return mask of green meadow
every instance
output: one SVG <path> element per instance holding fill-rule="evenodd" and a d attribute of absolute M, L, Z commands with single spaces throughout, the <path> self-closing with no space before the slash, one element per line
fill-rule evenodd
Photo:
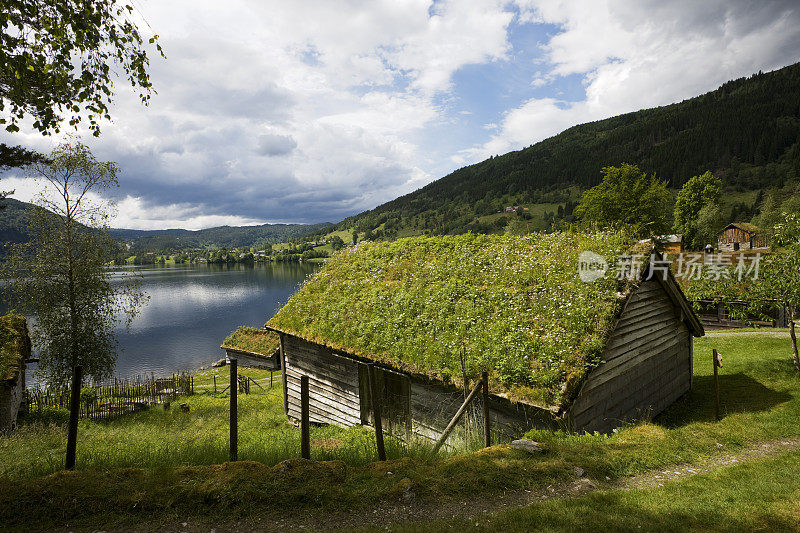
<path fill-rule="evenodd" d="M 621 478 L 681 463 L 695 464 L 766 440 L 800 436 L 800 377 L 792 370 L 789 339 L 756 334 L 699 338 L 694 343 L 694 389 L 655 420 L 621 428 L 610 435 L 580 435 L 532 431 L 527 436 L 541 443 L 544 451 L 536 457 L 501 444 L 479 451 L 462 450 L 430 458 L 428 443 L 407 444 L 388 439 L 389 461 L 376 463 L 374 436 L 368 428 L 312 427 L 312 461 L 299 461 L 299 430 L 284 418 L 278 373 L 270 390 L 268 372 L 242 369 L 265 389 L 251 385 L 252 395 L 239 395 L 239 463 L 228 463 L 228 424 L 227 367 L 196 374 L 196 394 L 177 401 L 168 412 L 159 407 L 104 422 L 80 422 L 77 470 L 62 472 L 66 415 L 56 411 L 25 416 L 16 433 L 0 438 L 0 493 L 0 512 L 9 528 L 104 525 L 121 527 L 145 521 L 157 525 L 188 516 L 211 522 L 240 519 L 258 513 L 282 516 L 288 508 L 297 513 L 364 512 L 377 504 L 392 505 L 411 491 L 418 502 L 448 502 L 518 490 L 539 490 L 575 479 L 575 466 L 606 490 Z M 580 530 L 580 516 L 589 516 L 599 524 L 616 530 L 620 524 L 604 514 L 608 508 L 628 517 L 641 505 L 643 522 L 663 531 L 685 519 L 698 530 L 708 526 L 705 509 L 721 519 L 719 531 L 755 524 L 782 526 L 797 518 L 796 454 L 789 453 L 760 463 L 690 478 L 655 489 L 604 491 L 500 513 L 478 523 L 442 522 L 441 528 L 516 529 L 540 522 L 551 530 Z M 723 420 L 714 420 L 711 348 L 723 353 L 720 387 Z M 661 524 L 654 521 L 660 513 L 674 513 Z M 773 508 L 780 518 L 770 522 L 765 513 Z M 710 499 L 710 491 L 718 491 L 719 499 L 731 507 Z M 181 401 L 191 406 L 188 414 L 176 407 Z"/>

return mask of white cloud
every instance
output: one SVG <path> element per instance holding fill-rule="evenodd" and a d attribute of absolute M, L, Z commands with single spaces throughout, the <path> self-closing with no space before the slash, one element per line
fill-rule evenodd
<path fill-rule="evenodd" d="M 673 103 L 714 89 L 726 81 L 762 70 L 767 71 L 796 62 L 800 54 L 800 7 L 794 2 L 730 2 L 725 0 L 668 2 L 655 1 L 625 2 L 618 0 L 593 1 L 518 0 L 521 21 L 558 25 L 559 29 L 543 46 L 551 69 L 544 76 L 533 80 L 534 87 L 563 76 L 581 75 L 585 88 L 585 98 L 577 101 L 562 101 L 551 97 L 533 98 L 504 114 L 500 131 L 484 144 L 464 150 L 453 159 L 458 163 L 473 162 L 491 155 L 526 146 L 553 135 L 570 126 L 640 109 Z"/>
<path fill-rule="evenodd" d="M 152 80 L 159 93 L 146 110 L 120 82 L 113 124 L 104 124 L 101 139 L 85 139 L 99 158 L 121 163 L 121 211 L 114 225 L 164 227 L 164 223 L 184 227 L 227 220 L 261 221 L 266 220 L 305 221 L 336 220 L 413 190 L 434 177 L 416 162 L 430 160 L 437 147 L 419 145 L 425 128 L 447 112 L 436 100 L 451 89 L 452 74 L 465 65 L 502 59 L 509 47 L 506 30 L 514 15 L 499 1 L 447 0 L 434 4 L 429 0 L 253 2 L 235 0 L 223 3 L 207 1 L 151 1 L 141 2 L 141 11 L 151 28 L 160 35 L 168 60 L 152 59 Z M 35 142 L 46 152 L 47 143 Z"/>
<path fill-rule="evenodd" d="M 694 96 L 732 78 L 793 63 L 800 54 L 800 23 L 795 2 L 629 2 L 614 1 L 480 0 L 271 1 L 147 0 L 139 4 L 150 26 L 160 35 L 168 60 L 152 59 L 152 80 L 158 92 L 146 109 L 120 81 L 113 124 L 104 124 L 101 139 L 84 138 L 100 159 L 117 161 L 121 167 L 120 212 L 114 224 L 139 228 L 267 221 L 335 221 L 408 192 L 438 177 L 434 172 L 532 144 L 571 125 Z M 502 95 L 492 102 L 475 95 L 476 108 L 465 109 L 454 86 L 455 73 L 470 65 L 483 65 L 502 61 L 510 75 L 501 81 L 524 96 L 509 105 Z M 544 58 L 531 76 L 514 62 L 533 57 L 514 49 L 513 32 L 528 30 L 545 23 Z M 48 152 L 54 141 L 28 132 L 0 138 Z M 582 78 L 585 98 L 567 97 L 563 80 Z M 462 151 L 447 163 L 456 142 L 467 144 L 489 135 L 488 141 Z M 488 115 L 502 101 L 506 111 Z M 465 126 L 475 130 L 460 137 Z M 493 83 L 488 76 L 478 83 Z"/>
<path fill-rule="evenodd" d="M 191 205 L 184 205 L 148 206 L 139 198 L 127 196 L 115 205 L 116 214 L 114 218 L 116 227 L 132 229 L 169 229 L 180 228 L 194 230 L 224 225 L 237 226 L 264 224 L 268 221 L 231 215 L 208 215 L 202 213 L 202 209 Z"/>

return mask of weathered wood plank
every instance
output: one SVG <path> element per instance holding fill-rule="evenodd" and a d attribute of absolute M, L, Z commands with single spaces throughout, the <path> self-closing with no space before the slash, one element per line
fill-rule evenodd
<path fill-rule="evenodd" d="M 613 427 L 622 421 L 659 413 L 675 399 L 684 393 L 691 379 L 691 347 L 688 328 L 675 317 L 676 306 L 658 280 L 644 283 L 630 298 L 603 353 L 603 362 L 590 374 L 568 413 L 574 427 L 601 430 Z"/>
<path fill-rule="evenodd" d="M 615 333 L 609 340 L 605 348 L 606 351 L 612 351 L 623 346 L 629 346 L 631 343 L 640 341 L 654 335 L 656 335 L 665 330 L 672 330 L 678 322 L 672 317 L 663 317 L 640 323 Z"/>
<path fill-rule="evenodd" d="M 357 396 L 347 394 L 343 392 L 334 390 L 327 387 L 314 384 L 310 391 L 317 397 L 324 397 L 334 402 L 342 403 L 347 406 L 348 409 L 358 409 L 360 404 Z M 290 379 L 288 382 L 288 388 L 290 395 L 294 394 L 294 395 L 298 394 L 300 383 L 299 379 Z"/>
<path fill-rule="evenodd" d="M 654 346 L 665 342 L 669 339 L 677 338 L 679 325 L 676 321 L 671 326 L 667 325 L 663 325 L 649 329 L 640 331 L 640 335 L 636 336 L 631 336 L 625 341 L 616 341 L 608 345 L 605 350 L 603 356 L 603 361 L 608 362 L 618 357 L 625 356 L 629 353 L 642 349 L 647 346 Z"/>
<path fill-rule="evenodd" d="M 310 402 L 311 416 L 311 420 L 316 423 L 322 423 L 335 425 L 341 427 L 349 427 L 359 424 L 359 420 L 356 420 L 352 417 L 335 410 L 332 410 L 315 402 Z M 300 416 L 301 402 L 300 398 L 290 401 L 289 415 L 299 419 Z"/>
<path fill-rule="evenodd" d="M 647 368 L 647 364 L 657 364 L 661 357 L 665 357 L 678 352 L 681 347 L 681 343 L 677 341 L 660 344 L 651 351 L 644 349 L 638 351 L 634 353 L 629 353 L 629 358 L 616 358 L 607 364 L 597 368 L 590 376 L 582 388 L 581 394 L 589 394 L 599 387 L 637 367 Z M 656 362 L 647 363 L 651 360 L 655 360 Z"/>
<path fill-rule="evenodd" d="M 354 421 L 341 418 L 331 411 L 322 408 L 312 403 L 310 405 L 310 421 L 319 424 L 327 424 L 334 425 L 345 428 L 358 425 L 358 421 Z M 300 421 L 301 413 L 301 407 L 298 398 L 298 403 L 290 402 L 289 416 Z"/>
<path fill-rule="evenodd" d="M 581 401 L 577 401 L 574 410 L 577 414 L 582 408 L 582 404 L 602 401 L 612 397 L 618 397 L 641 389 L 646 386 L 649 380 L 648 376 L 657 376 L 674 371 L 678 365 L 676 361 L 677 347 L 659 355 L 644 360 L 639 363 L 626 368 L 624 373 L 597 384 L 592 383 L 590 388 L 581 397 Z"/>
<path fill-rule="evenodd" d="M 295 368 L 291 363 L 287 363 L 286 374 L 293 379 L 298 379 L 302 375 L 308 375 L 312 376 L 318 385 L 325 385 L 333 389 L 337 389 L 354 394 L 358 394 L 357 382 L 341 379 L 341 376 L 333 376 L 326 374 L 317 372 L 312 369 Z"/>
<path fill-rule="evenodd" d="M 290 360 L 294 361 L 297 366 L 305 366 L 319 368 L 323 368 L 338 373 L 343 373 L 350 372 L 352 368 L 358 366 L 357 362 L 334 354 L 328 351 L 320 350 L 313 352 L 302 350 L 291 352 Z"/>
<path fill-rule="evenodd" d="M 617 371 L 618 367 L 640 362 L 643 358 L 647 358 L 649 354 L 657 353 L 672 346 L 678 346 L 679 342 L 671 332 L 666 331 L 659 337 L 654 337 L 650 343 L 644 342 L 635 344 L 625 351 L 607 358 L 604 356 L 603 363 L 593 370 L 588 379 L 599 379 L 602 375 Z"/>
<path fill-rule="evenodd" d="M 675 318 L 670 304 L 641 308 L 630 314 L 625 314 L 624 318 L 620 318 L 616 326 L 615 333 L 630 329 L 643 322 L 652 322 L 662 317 Z"/>
<path fill-rule="evenodd" d="M 326 355 L 321 353 L 316 361 L 312 361 L 290 356 L 287 362 L 287 365 L 301 370 L 306 373 L 315 373 L 333 378 L 346 383 L 357 383 L 357 364 L 347 366 L 343 365 L 331 364 L 324 360 Z"/>
<path fill-rule="evenodd" d="M 618 418 L 631 417 L 634 410 L 641 412 L 647 410 L 651 416 L 655 416 L 671 403 L 663 401 L 666 396 L 679 397 L 688 390 L 689 381 L 686 362 L 674 360 L 665 362 L 662 368 L 657 367 L 649 372 L 645 372 L 635 368 L 633 370 L 646 377 L 634 385 L 622 385 L 617 388 L 617 394 L 596 394 L 598 402 L 602 401 L 602 410 L 605 416 Z M 587 408 L 584 412 L 590 416 L 597 413 L 597 409 L 591 413 Z M 582 412 L 576 411 L 575 416 L 582 416 Z M 679 390 L 672 391 L 676 386 Z"/>

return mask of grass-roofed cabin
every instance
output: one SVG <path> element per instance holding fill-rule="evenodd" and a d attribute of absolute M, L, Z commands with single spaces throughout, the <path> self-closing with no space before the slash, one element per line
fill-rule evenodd
<path fill-rule="evenodd" d="M 264 369 L 272 371 L 280 369 L 279 346 L 279 339 L 275 333 L 251 327 L 240 327 L 225 338 L 220 348 L 226 351 L 226 362 L 236 358 L 238 365 Z"/>
<path fill-rule="evenodd" d="M 279 334 L 284 371 L 285 408 L 289 417 L 300 417 L 300 375 L 309 377 L 311 421 L 346 426 L 371 422 L 366 364 L 374 363 L 383 392 L 384 415 L 392 432 L 438 437 L 463 400 L 464 374 L 469 382 L 478 379 L 482 371 L 489 371 L 491 424 L 507 437 L 516 437 L 531 427 L 558 427 L 580 431 L 608 431 L 624 422 L 654 416 L 692 388 L 692 335 L 703 336 L 703 328 L 670 273 L 653 275 L 651 267 L 621 282 L 612 272 L 592 282 L 582 282 L 578 274 L 579 253 L 589 249 L 615 264 L 617 257 L 631 250 L 630 242 L 617 233 L 559 234 L 520 237 L 475 235 L 402 239 L 392 242 L 363 243 L 333 256 L 265 326 Z"/>
<path fill-rule="evenodd" d="M 18 315 L 5 315 L 0 318 L 0 433 L 12 431 L 16 426 L 18 412 L 23 398 L 25 387 L 25 375 L 26 361 L 31 357 L 31 343 L 28 332 L 25 318 Z"/>

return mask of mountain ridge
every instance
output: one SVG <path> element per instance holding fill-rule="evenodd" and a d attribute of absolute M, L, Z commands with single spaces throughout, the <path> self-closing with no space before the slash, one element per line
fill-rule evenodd
<path fill-rule="evenodd" d="M 136 248 L 145 249 L 189 248 L 211 246 L 234 248 L 245 246 L 254 246 L 259 244 L 283 242 L 299 238 L 308 233 L 319 231 L 332 226 L 328 221 L 315 224 L 266 224 L 251 226 L 220 226 L 195 230 L 177 228 L 160 230 L 142 230 L 119 228 L 109 228 L 110 236 L 119 241 L 132 242 Z M 0 242 L 7 244 L 29 242 L 27 210 L 32 209 L 43 209 L 39 206 L 7 197 L 3 202 L 5 207 L 0 213 Z"/>
<path fill-rule="evenodd" d="M 755 190 L 779 186 L 800 176 L 800 74 L 800 62 L 768 73 L 761 72 L 724 83 L 716 90 L 672 104 L 623 114 L 574 126 L 530 146 L 463 167 L 421 188 L 371 209 L 345 219 L 334 226 L 336 230 L 353 229 L 358 232 L 381 230 L 386 238 L 421 233 L 442 234 L 474 231 L 474 219 L 517 204 L 547 202 L 565 202 L 571 196 L 557 193 L 574 185 L 584 190 L 600 182 L 602 167 L 628 162 L 665 180 L 675 189 L 693 176 L 709 170 L 722 177 L 725 186 L 745 190 Z"/>

